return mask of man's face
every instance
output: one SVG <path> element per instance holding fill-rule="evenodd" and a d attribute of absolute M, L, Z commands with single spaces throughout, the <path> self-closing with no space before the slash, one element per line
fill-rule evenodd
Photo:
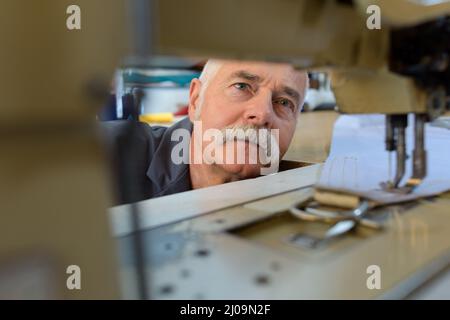
<path fill-rule="evenodd" d="M 203 131 L 213 128 L 218 130 L 236 126 L 250 126 L 272 130 L 278 128 L 280 158 L 284 155 L 288 148 L 295 130 L 299 108 L 303 105 L 307 77 L 306 73 L 294 70 L 290 65 L 255 62 L 221 61 L 218 69 L 202 92 L 202 83 L 196 79 L 191 83 L 189 112 L 190 121 L 201 121 Z M 214 165 L 238 179 L 250 178 L 260 175 L 261 164 L 249 164 L 247 160 L 246 163 L 218 163 Z M 231 150 L 244 147 L 247 154 L 250 143 L 243 141 L 228 141 L 223 146 L 225 154 Z"/>

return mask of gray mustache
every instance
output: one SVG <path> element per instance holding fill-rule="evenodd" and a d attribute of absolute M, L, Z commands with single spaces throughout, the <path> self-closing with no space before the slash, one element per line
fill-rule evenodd
<path fill-rule="evenodd" d="M 266 150 L 270 150 L 272 141 L 271 136 L 270 130 L 265 128 L 259 128 L 255 126 L 249 125 L 244 125 L 242 126 L 236 126 L 223 128 L 221 131 L 223 138 L 223 143 L 230 141 L 243 141 L 251 143 L 260 147 Z"/>

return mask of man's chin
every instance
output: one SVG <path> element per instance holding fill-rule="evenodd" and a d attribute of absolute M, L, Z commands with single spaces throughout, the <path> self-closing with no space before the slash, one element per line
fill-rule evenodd
<path fill-rule="evenodd" d="M 262 175 L 262 165 L 259 161 L 259 155 L 258 157 L 259 150 L 257 145 L 244 141 L 238 140 L 240 141 L 228 141 L 223 146 L 223 155 L 222 162 L 216 162 L 215 165 L 216 166 L 233 177 L 233 179 L 244 179 L 256 177 Z M 230 161 L 227 156 L 227 155 L 231 154 L 232 161 Z M 242 159 L 237 155 L 241 154 Z M 238 152 L 239 148 L 242 153 Z"/>
<path fill-rule="evenodd" d="M 220 167 L 222 170 L 239 179 L 244 179 L 256 177 L 261 175 L 261 166 L 258 164 L 216 164 L 216 166 Z"/>

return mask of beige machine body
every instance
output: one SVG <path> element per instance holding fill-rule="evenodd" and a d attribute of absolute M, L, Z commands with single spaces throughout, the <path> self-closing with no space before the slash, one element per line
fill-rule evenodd
<path fill-rule="evenodd" d="M 359 1 L 300 1 L 296 0 L 268 1 L 216 1 L 198 0 L 180 4 L 174 0 L 157 2 L 156 9 L 157 15 L 154 42 L 154 51 L 159 54 L 167 54 L 290 62 L 299 68 L 314 70 L 327 70 L 331 77 L 331 83 L 338 110 L 343 113 L 358 114 L 386 114 L 386 150 L 396 152 L 396 173 L 394 179 L 385 183 L 385 188 L 408 193 L 421 183 L 427 172 L 427 157 L 424 144 L 424 123 L 433 120 L 450 108 L 448 41 L 447 29 L 437 29 L 431 36 L 429 24 L 449 23 L 450 5 L 448 1 L 435 2 L 399 0 Z M 405 173 L 406 153 L 405 129 L 408 125 L 406 114 L 414 114 L 415 147 L 412 176 L 402 185 Z M 422 46 L 444 48 L 441 52 L 425 51 Z M 176 5 L 180 10 L 172 10 Z M 378 19 L 378 26 L 373 24 Z"/>
<path fill-rule="evenodd" d="M 126 44 L 125 2 L 119 0 L 43 1 L 3 0 L 0 5 L 0 68 L 2 72 L 0 83 L 0 240 L 0 298 L 60 299 L 65 298 L 113 298 L 119 296 L 116 273 L 116 257 L 106 212 L 111 200 L 111 190 L 104 157 L 95 131 L 95 115 L 109 90 L 113 73 L 125 52 Z M 76 3 L 81 10 L 81 30 L 69 30 L 65 24 L 72 12 L 67 12 L 68 7 Z M 81 273 L 81 289 L 72 289 L 69 277 L 74 274 L 72 265 L 79 266 Z"/>

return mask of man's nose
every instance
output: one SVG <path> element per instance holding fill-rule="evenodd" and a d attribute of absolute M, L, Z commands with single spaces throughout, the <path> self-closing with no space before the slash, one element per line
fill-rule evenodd
<path fill-rule="evenodd" d="M 272 101 L 272 97 L 271 93 L 265 93 L 261 92 L 253 97 L 245 111 L 244 116 L 247 123 L 260 127 L 271 128 L 273 122 L 274 114 Z"/>

